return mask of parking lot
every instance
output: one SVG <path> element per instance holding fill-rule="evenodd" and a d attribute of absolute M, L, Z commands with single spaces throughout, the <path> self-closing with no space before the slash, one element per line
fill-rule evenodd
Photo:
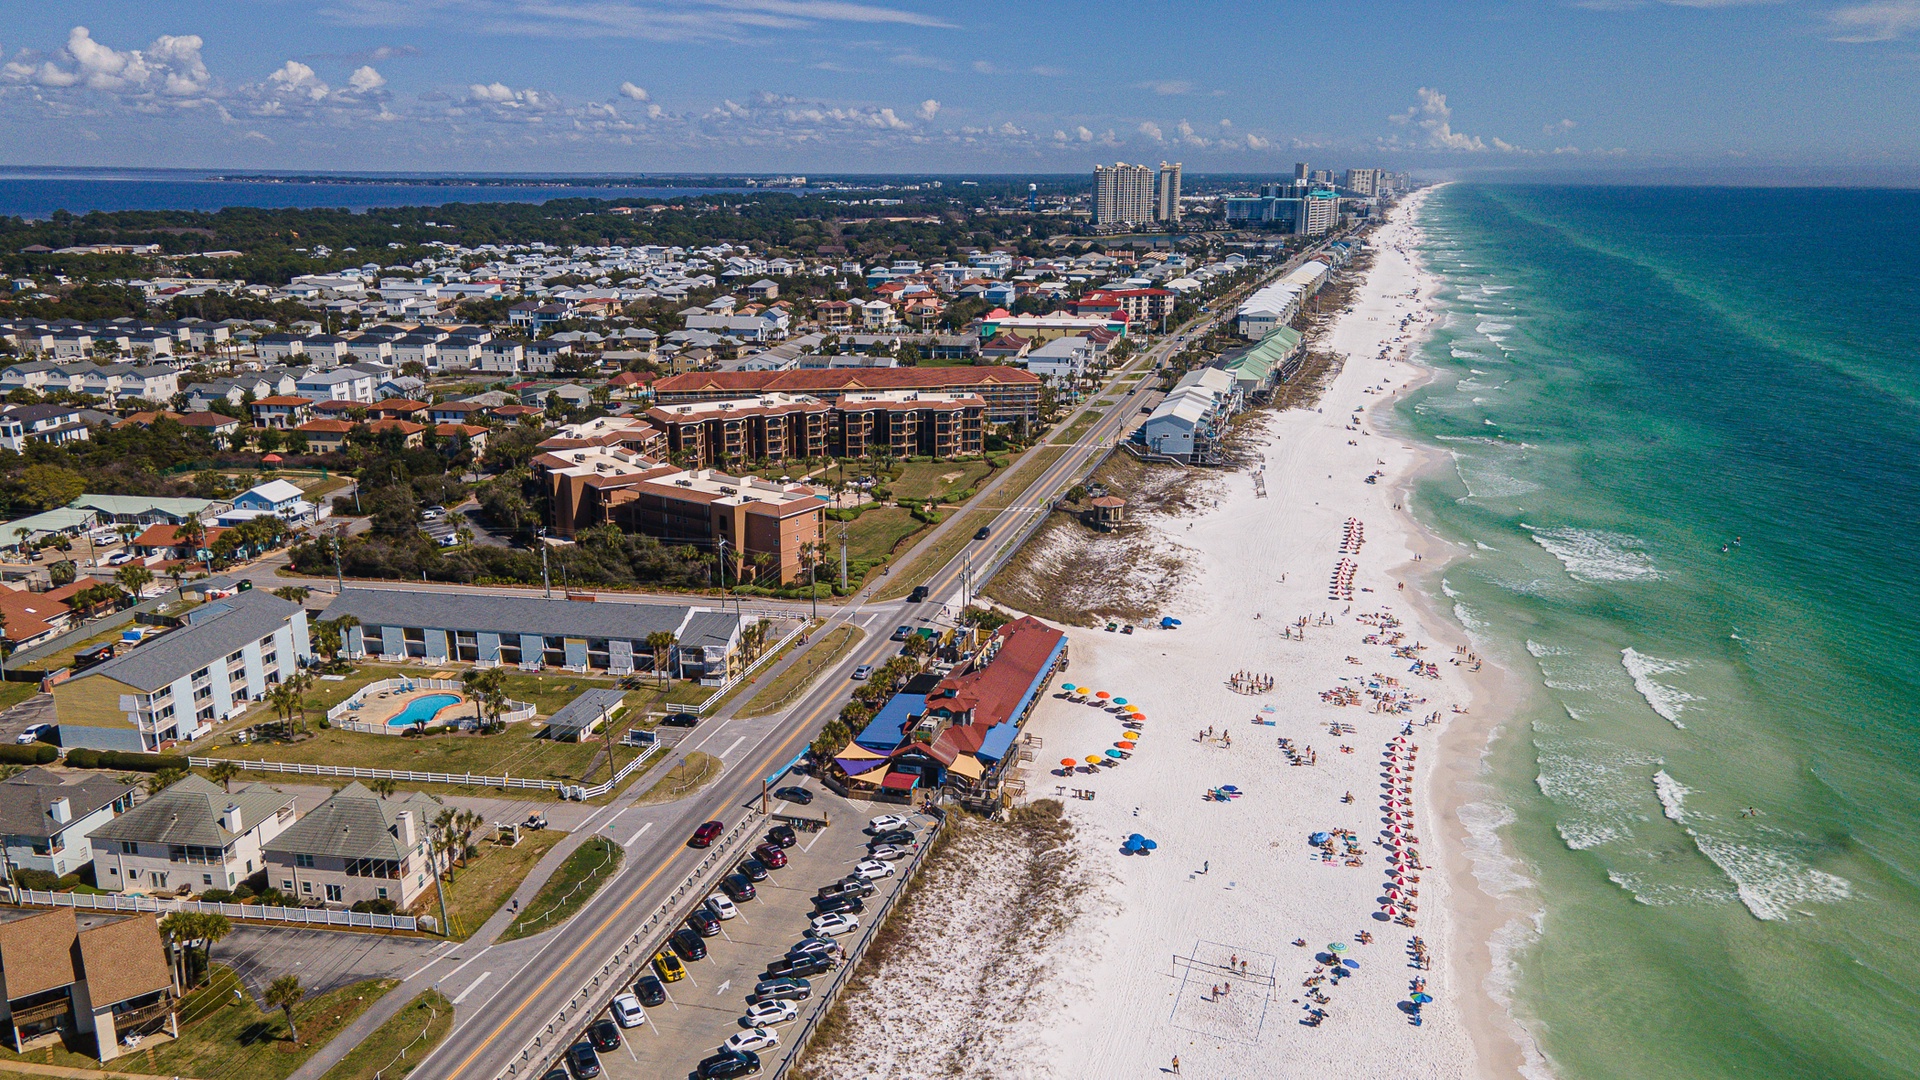
<path fill-rule="evenodd" d="M 769 966 L 802 939 L 814 912 L 813 896 L 822 888 L 843 879 L 867 854 L 867 822 L 879 814 L 903 812 L 902 808 L 844 800 L 812 784 L 805 785 L 817 795 L 811 806 L 774 805 L 774 811 L 827 817 L 832 825 L 818 832 L 801 832 L 795 845 L 787 849 L 788 864 L 755 884 L 756 899 L 738 904 L 738 916 L 721 922 L 721 934 L 701 939 L 707 950 L 706 958 L 685 963 L 686 977 L 666 985 L 668 1000 L 646 1010 L 647 1023 L 623 1031 L 623 1046 L 600 1054 L 606 1080 L 636 1080 L 693 1075 L 700 1060 L 713 1054 L 729 1037 L 746 1030 L 741 1020 L 755 985 Z M 822 1004 L 816 992 L 801 1002 L 793 1018 L 769 1027 L 782 1037 L 782 1046 L 758 1051 L 768 1071 L 782 1058 L 786 1034 L 798 1031 Z M 865 899 L 858 931 L 832 939 L 848 948 L 867 930 L 869 918 L 901 884 L 900 874 L 872 882 L 876 891 Z M 923 815 L 911 814 L 915 835 L 924 841 L 932 821 Z M 806 977 L 816 990 L 825 988 L 839 968 Z M 888 864 L 904 871 L 905 859 Z"/>

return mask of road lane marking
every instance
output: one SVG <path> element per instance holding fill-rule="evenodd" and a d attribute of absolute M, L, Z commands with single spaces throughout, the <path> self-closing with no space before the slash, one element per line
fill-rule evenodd
<path fill-rule="evenodd" d="M 746 740 L 747 735 L 742 735 L 737 737 L 731 745 L 726 750 L 721 752 L 718 756 L 724 759 L 736 749 L 738 748 L 740 744 Z"/>
<path fill-rule="evenodd" d="M 652 828 L 654 823 L 648 822 L 630 836 L 622 846 L 625 847 L 630 847 L 635 844 L 642 835 Z"/>
<path fill-rule="evenodd" d="M 488 970 L 481 973 L 461 991 L 459 995 L 452 999 L 451 1004 L 458 1006 L 476 989 L 493 974 Z"/>

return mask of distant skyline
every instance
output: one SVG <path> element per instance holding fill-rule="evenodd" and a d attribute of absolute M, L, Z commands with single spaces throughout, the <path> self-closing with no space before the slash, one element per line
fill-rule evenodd
<path fill-rule="evenodd" d="M 1192 5 L 1155 24 L 1118 5 L 943 4 L 852 0 L 280 0 L 50 4 L 0 1 L 0 164 L 420 172 L 1087 172 L 1095 162 L 1181 160 L 1188 172 L 1281 173 L 1297 159 L 1332 167 L 1376 165 L 1431 174 L 1470 171 L 1863 171 L 1879 177 L 1920 176 L 1920 131 L 1915 125 L 1920 0 L 1833 3 L 1607 0 L 1570 4 Z"/>

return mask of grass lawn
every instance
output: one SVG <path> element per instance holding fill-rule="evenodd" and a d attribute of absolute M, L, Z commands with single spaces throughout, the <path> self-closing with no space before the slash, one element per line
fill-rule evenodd
<path fill-rule="evenodd" d="M 1085 412 L 1072 423 L 1050 438 L 1049 443 L 1056 445 L 1069 445 L 1077 441 L 1099 418 L 1104 410 L 1094 407 Z"/>
<path fill-rule="evenodd" d="M 618 844 L 604 838 L 597 837 L 575 850 L 553 874 L 535 897 L 500 937 L 499 941 L 510 941 L 558 926 L 588 902 L 601 885 L 617 873 L 623 856 L 623 851 Z"/>
<path fill-rule="evenodd" d="M 785 708 L 798 698 L 821 672 L 839 663 L 865 635 L 858 626 L 841 625 L 811 643 L 806 653 L 786 671 L 760 689 L 738 712 L 741 717 L 763 716 Z"/>
<path fill-rule="evenodd" d="M 279 1009 L 262 1010 L 250 995 L 233 996 L 239 981 L 231 969 L 216 964 L 206 986 L 187 995 L 181 1003 L 181 1037 L 175 1041 L 150 1043 L 115 1060 L 108 1068 L 115 1072 L 221 1078 L 225 1080 L 283 1080 L 312 1054 L 398 983 L 396 979 L 368 980 L 303 1000 L 292 1012 L 301 1038 L 297 1045 L 289 1039 L 285 1017 Z M 97 1059 L 55 1046 L 18 1054 L 0 1047 L 0 1065 L 7 1061 L 25 1061 L 96 1071 L 104 1068 Z"/>
<path fill-rule="evenodd" d="M 922 547 L 908 565 L 896 573 L 875 595 L 876 602 L 905 597 L 914 587 L 923 584 L 965 547 L 980 528 L 989 524 L 998 514 L 998 510 L 982 508 L 966 512 L 961 521 L 935 542 Z"/>
<path fill-rule="evenodd" d="M 842 526 L 846 531 L 849 561 L 882 561 L 892 554 L 902 542 L 927 526 L 902 508 L 889 506 L 874 508 L 863 513 L 854 521 L 846 523 L 828 522 L 829 537 L 835 537 Z"/>
<path fill-rule="evenodd" d="M 374 1080 L 377 1074 L 382 1080 L 399 1080 L 410 1073 L 446 1036 L 452 1028 L 454 1010 L 450 1002 L 436 990 L 429 989 L 384 1023 L 325 1074 L 324 1080 Z"/>
<path fill-rule="evenodd" d="M 913 463 L 906 465 L 891 485 L 895 498 L 924 500 L 938 497 L 942 501 L 948 501 L 956 492 L 975 487 L 989 476 L 993 469 L 983 460 Z"/>
<path fill-rule="evenodd" d="M 194 747 L 193 753 L 244 760 L 260 760 L 459 774 L 498 775 L 577 782 L 600 747 L 599 742 L 573 743 L 532 737 L 538 726 L 518 722 L 497 736 L 452 733 L 414 737 L 379 735 L 313 727 L 311 737 L 295 743 L 260 742 L 241 746 Z"/>
<path fill-rule="evenodd" d="M 712 710 L 715 714 L 730 701 L 755 688 L 766 673 L 779 664 L 788 655 L 802 646 L 797 638 L 772 655 L 763 654 L 752 663 L 755 674 L 738 682 L 713 704 Z"/>
<path fill-rule="evenodd" d="M 0 710 L 10 708 L 32 698 L 39 691 L 38 682 L 5 682 L 0 684 Z"/>
<path fill-rule="evenodd" d="M 567 834 L 557 830 L 547 829 L 536 831 L 523 830 L 520 842 L 512 846 L 502 846 L 489 840 L 478 844 L 480 855 L 465 868 L 456 868 L 454 882 L 444 883 L 451 936 L 462 940 L 484 924 L 511 895 L 541 858 Z M 438 899 L 429 889 L 416 912 L 438 916 Z"/>
<path fill-rule="evenodd" d="M 693 793 L 719 775 L 724 766 L 719 758 L 697 751 L 692 751 L 657 781 L 635 801 L 633 805 L 646 805 L 672 801 Z"/>
<path fill-rule="evenodd" d="M 1020 500 L 1038 477 L 1065 452 L 1065 446 L 1043 445 L 1031 449 L 1023 454 L 1013 474 L 1004 481 L 979 505 L 1003 509 Z"/>

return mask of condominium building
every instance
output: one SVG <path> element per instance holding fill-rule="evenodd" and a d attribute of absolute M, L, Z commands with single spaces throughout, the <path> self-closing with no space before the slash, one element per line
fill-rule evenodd
<path fill-rule="evenodd" d="M 1346 171 L 1344 186 L 1356 196 L 1372 197 L 1378 193 L 1378 179 L 1382 170 L 1369 168 L 1357 169 L 1350 169 Z"/>
<path fill-rule="evenodd" d="M 828 451 L 829 416 L 834 407 L 814 397 L 776 392 L 759 396 L 661 406 L 647 411 L 648 422 L 665 434 L 666 451 L 677 463 L 696 468 L 759 460 L 773 461 L 824 456 Z"/>
<path fill-rule="evenodd" d="M 1094 169 L 1094 225 L 1105 225 L 1126 223 L 1141 224 L 1155 221 L 1155 171 L 1148 166 L 1117 163 L 1111 166 L 1096 165 Z"/>
<path fill-rule="evenodd" d="M 98 888 L 114 892 L 201 892 L 214 888 L 230 890 L 266 866 L 262 847 L 294 823 L 297 811 L 294 797 L 262 783 L 249 784 L 231 793 L 200 776 L 191 774 L 112 820 L 93 829 L 90 839 Z"/>
<path fill-rule="evenodd" d="M 1155 196 L 1155 220 L 1167 223 L 1178 223 L 1181 219 L 1180 201 L 1182 165 L 1177 162 L 1169 164 L 1163 161 L 1159 168 Z"/>
<path fill-rule="evenodd" d="M 987 401 L 979 395 L 895 390 L 842 394 L 830 418 L 829 440 L 835 453 L 853 458 L 881 451 L 893 457 L 922 456 L 953 458 L 984 453 Z"/>
<path fill-rule="evenodd" d="M 255 589 L 189 611 L 185 623 L 53 688 L 58 740 L 62 746 L 154 752 L 170 741 L 197 737 L 217 722 L 243 711 L 311 656 L 306 613 L 303 606 Z"/>
<path fill-rule="evenodd" d="M 1322 189 L 1311 191 L 1302 203 L 1305 221 L 1303 229 L 1297 230 L 1309 235 L 1319 235 L 1333 228 L 1339 222 L 1339 204 L 1337 192 Z"/>
<path fill-rule="evenodd" d="M 797 369 L 786 371 L 693 372 L 661 378 L 654 383 L 655 399 L 661 406 L 762 396 L 771 393 L 803 394 L 833 405 L 845 394 L 885 391 L 908 391 L 979 396 L 986 404 L 986 422 L 996 424 L 1034 422 L 1038 413 L 1041 379 L 1020 368 L 997 365 L 947 367 Z M 1054 336 L 1086 332 L 1093 327 L 1108 328 L 1111 324 L 1096 320 L 1068 320 Z"/>

